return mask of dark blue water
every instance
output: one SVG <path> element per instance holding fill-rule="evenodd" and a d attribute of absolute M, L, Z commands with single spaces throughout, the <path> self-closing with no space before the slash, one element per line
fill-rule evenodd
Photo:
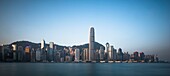
<path fill-rule="evenodd" d="M 170 76 L 170 64 L 160 63 L 111 63 L 113 64 L 107 63 L 0 63 L 0 76 Z"/>

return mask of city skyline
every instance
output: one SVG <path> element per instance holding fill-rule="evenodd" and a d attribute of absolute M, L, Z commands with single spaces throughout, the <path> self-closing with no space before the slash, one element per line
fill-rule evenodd
<path fill-rule="evenodd" d="M 101 45 L 100 43 L 95 42 L 95 31 L 94 27 L 90 27 L 89 36 L 89 43 L 81 46 L 73 46 L 71 47 L 54 45 L 54 42 L 49 42 L 49 45 L 46 45 L 46 43 L 44 39 L 42 40 L 40 44 L 36 44 L 28 41 L 19 41 L 12 43 L 8 45 L 4 45 L 0 46 L 0 61 L 11 62 L 11 61 L 16 62 L 58 62 L 64 63 L 62 62 L 82 62 L 82 61 L 86 63 L 86 62 L 101 63 L 123 63 L 139 63 L 137 62 L 144 63 L 151 63 L 168 62 L 161 59 L 159 61 L 158 54 L 154 55 L 154 54 L 149 55 L 145 55 L 144 52 L 140 52 L 140 53 L 137 51 L 133 52 L 133 54 L 129 54 L 127 50 L 127 52 L 124 51 L 124 53 L 121 48 L 117 49 L 114 48 L 114 46 L 110 45 L 107 41 L 106 46 Z M 104 46 L 105 47 L 105 51 L 104 48 Z"/>
<path fill-rule="evenodd" d="M 95 41 L 96 41 L 104 45 L 107 41 L 116 48 L 121 48 L 125 51 L 133 52 L 137 50 L 137 51 L 149 53 L 160 54 L 160 58 L 166 60 L 170 60 L 168 55 L 169 51 L 170 40 L 169 29 L 170 28 L 169 24 L 170 13 L 169 6 L 169 1 L 164 0 L 162 1 L 158 0 L 154 1 L 153 0 L 145 1 L 146 0 L 140 1 L 129 0 L 125 1 L 124 0 L 116 1 L 118 0 L 112 1 L 101 1 L 103 0 L 98 1 L 92 0 L 94 1 L 75 1 L 77 0 L 71 1 L 66 0 L 62 1 L 15 1 L 1 1 L 0 3 L 2 7 L 0 7 L 1 14 L 0 23 L 0 44 L 9 44 L 16 41 L 24 40 L 39 43 L 43 39 L 45 39 L 47 43 L 52 42 L 57 43 L 55 44 L 70 46 L 83 44 L 88 43 L 88 30 L 91 25 L 96 29 L 96 36 Z"/>
<path fill-rule="evenodd" d="M 96 42 L 95 41 L 95 31 L 94 27 L 90 27 L 89 36 L 89 42 L 87 45 L 67 47 L 65 45 L 65 47 L 54 45 L 54 42 L 49 42 L 49 45 L 46 45 L 45 40 L 43 39 L 40 44 L 36 44 L 26 41 L 15 42 L 8 45 L 4 45 L 0 46 L 0 61 L 5 62 L 52 62 L 61 63 L 68 62 L 66 63 L 74 62 L 78 63 L 80 62 L 87 63 L 91 62 L 96 63 L 135 63 L 159 63 L 168 62 L 166 61 L 159 60 L 158 55 L 153 55 L 155 54 L 149 55 L 145 55 L 144 52 L 140 52 L 140 53 L 137 51 L 132 54 L 130 54 L 127 52 L 123 52 L 121 48 L 117 49 L 113 48 L 115 47 L 113 46 L 108 43 L 106 43 L 106 47 L 104 51 L 104 46 Z"/>

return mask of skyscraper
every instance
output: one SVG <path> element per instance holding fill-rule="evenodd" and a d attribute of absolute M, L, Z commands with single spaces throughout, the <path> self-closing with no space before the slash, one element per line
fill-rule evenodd
<path fill-rule="evenodd" d="M 110 46 L 108 52 L 108 60 L 113 60 L 113 50 L 114 50 L 113 46 Z"/>
<path fill-rule="evenodd" d="M 45 41 L 44 38 L 41 42 L 41 58 L 43 62 L 46 62 L 46 50 L 44 49 L 46 49 L 45 45 Z"/>
<path fill-rule="evenodd" d="M 117 54 L 117 50 L 113 48 L 113 60 L 116 61 L 117 57 L 116 59 Z"/>
<path fill-rule="evenodd" d="M 5 57 L 3 56 L 5 55 L 4 51 L 4 47 L 3 43 L 0 47 L 2 48 L 0 48 L 1 52 L 1 59 L 2 57 L 1 61 L 4 61 Z"/>
<path fill-rule="evenodd" d="M 77 47 L 75 50 L 75 60 L 73 61 L 79 62 L 80 58 L 80 51 Z"/>
<path fill-rule="evenodd" d="M 49 42 L 49 45 L 50 49 L 54 49 L 54 42 Z"/>
<path fill-rule="evenodd" d="M 25 49 L 25 57 L 24 57 L 26 62 L 30 62 L 30 57 L 31 47 L 30 46 L 26 46 Z"/>
<path fill-rule="evenodd" d="M 144 60 L 145 55 L 142 51 L 140 54 L 140 60 Z"/>
<path fill-rule="evenodd" d="M 128 61 L 130 57 L 131 56 L 127 53 L 129 52 L 124 52 L 123 55 L 123 61 Z"/>
<path fill-rule="evenodd" d="M 104 58 L 107 63 L 108 60 L 108 55 L 109 47 L 110 47 L 109 43 L 106 43 L 105 56 L 105 58 Z"/>
<path fill-rule="evenodd" d="M 94 28 L 92 26 L 90 29 L 89 44 L 89 61 L 95 60 L 94 59 L 94 48 L 95 36 Z"/>
<path fill-rule="evenodd" d="M 13 60 L 16 61 L 17 59 L 17 52 L 16 54 L 17 50 L 16 52 L 17 48 L 17 45 L 16 44 L 12 44 L 13 57 Z"/>
<path fill-rule="evenodd" d="M 84 58 L 83 56 L 84 60 L 84 61 L 88 61 L 89 59 L 89 49 L 88 48 L 84 48 L 83 51 Z"/>
<path fill-rule="evenodd" d="M 100 46 L 99 55 L 100 53 L 100 60 L 104 60 L 104 47 L 102 46 Z"/>
<path fill-rule="evenodd" d="M 39 61 L 41 60 L 41 52 L 39 48 L 36 50 L 36 61 L 40 62 Z"/>
<path fill-rule="evenodd" d="M 121 48 L 119 48 L 118 51 L 118 60 L 121 61 L 123 60 L 123 53 Z"/>
<path fill-rule="evenodd" d="M 50 42 L 49 45 L 48 56 L 48 60 L 51 62 L 55 61 L 54 60 L 54 42 Z"/>
<path fill-rule="evenodd" d="M 18 61 L 23 61 L 24 55 L 24 50 L 22 46 L 18 46 Z"/>
<path fill-rule="evenodd" d="M 36 60 L 36 52 L 34 48 L 32 48 L 30 52 L 30 54 L 31 62 L 35 62 Z"/>
<path fill-rule="evenodd" d="M 45 48 L 45 41 L 44 38 L 41 42 L 41 49 Z"/>
<path fill-rule="evenodd" d="M 134 52 L 134 60 L 137 61 L 138 61 L 139 56 L 138 58 L 138 52 L 136 52 L 138 51 Z"/>
<path fill-rule="evenodd" d="M 109 43 L 106 43 L 106 46 L 105 53 L 109 53 L 108 52 L 110 46 Z"/>

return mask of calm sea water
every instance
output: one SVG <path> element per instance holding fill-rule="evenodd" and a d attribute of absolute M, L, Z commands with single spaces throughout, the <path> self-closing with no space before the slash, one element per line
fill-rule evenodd
<path fill-rule="evenodd" d="M 162 63 L 111 63 L 113 64 L 109 63 L 0 63 L 0 76 L 170 76 L 170 64 Z"/>

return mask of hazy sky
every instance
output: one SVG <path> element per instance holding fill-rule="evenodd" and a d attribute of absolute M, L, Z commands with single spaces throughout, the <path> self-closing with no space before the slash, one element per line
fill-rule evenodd
<path fill-rule="evenodd" d="M 56 44 L 69 46 L 76 45 L 80 45 L 86 43 L 88 43 L 88 39 L 89 29 L 92 25 L 95 29 L 95 40 L 100 43 L 104 45 L 107 41 L 116 48 L 121 47 L 125 53 L 127 51 L 132 52 L 137 51 L 141 52 L 142 51 L 149 53 L 161 53 L 160 56 L 163 59 L 168 59 L 168 56 L 170 49 L 170 1 L 168 0 L 92 0 L 60 0 L 56 1 L 40 0 L 34 1 L 36 0 L 0 0 L 0 44 L 7 44 L 11 43 L 15 41 L 25 40 L 40 43 L 43 38 L 48 43 L 51 41 L 56 43 Z"/>

